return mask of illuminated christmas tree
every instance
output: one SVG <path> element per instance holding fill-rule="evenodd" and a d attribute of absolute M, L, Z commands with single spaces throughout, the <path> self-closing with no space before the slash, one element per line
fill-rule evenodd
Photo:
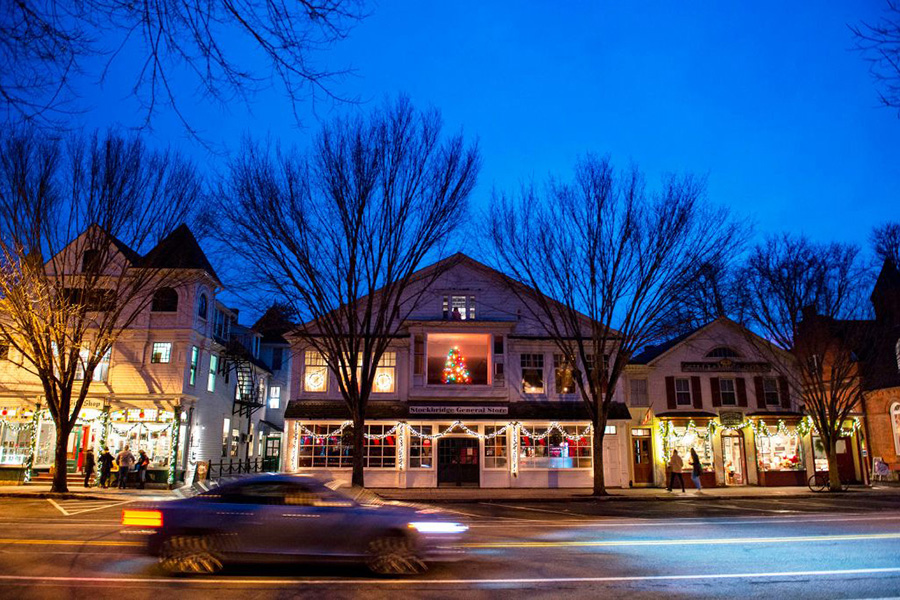
<path fill-rule="evenodd" d="M 471 376 L 466 366 L 465 359 L 462 355 L 458 347 L 453 346 L 449 351 L 442 376 L 442 382 L 446 384 L 471 384 Z"/>

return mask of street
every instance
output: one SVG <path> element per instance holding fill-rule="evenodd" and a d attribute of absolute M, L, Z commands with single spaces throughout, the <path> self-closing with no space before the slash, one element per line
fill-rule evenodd
<path fill-rule="evenodd" d="M 392 597 L 399 593 L 410 597 L 500 597 L 526 594 L 530 597 L 591 596 L 668 597 L 747 597 L 848 598 L 896 596 L 900 588 L 900 496 L 882 494 L 810 498 L 710 499 L 701 496 L 679 501 L 619 501 L 456 503 L 443 506 L 471 526 L 463 561 L 436 565 L 425 575 L 405 579 L 373 578 L 362 568 L 341 566 L 233 567 L 217 577 L 169 578 L 157 570 L 154 559 L 143 555 L 140 541 L 119 535 L 121 507 L 135 505 L 117 500 L 0 499 L 4 532 L 0 539 L 0 598 L 158 598 L 160 594 L 207 598 L 320 597 Z"/>

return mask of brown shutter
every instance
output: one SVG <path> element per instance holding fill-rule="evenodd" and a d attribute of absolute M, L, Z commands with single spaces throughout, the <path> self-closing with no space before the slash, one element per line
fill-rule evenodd
<path fill-rule="evenodd" d="M 748 404 L 745 378 L 741 377 L 736 379 L 736 387 L 738 406 L 747 408 Z"/>
<path fill-rule="evenodd" d="M 780 395 L 781 404 L 782 408 L 789 409 L 791 408 L 790 393 L 788 382 L 786 377 L 780 375 L 779 379 Z"/>
<path fill-rule="evenodd" d="M 669 409 L 676 409 L 677 407 L 675 391 L 674 377 L 670 376 L 665 378 L 666 393 L 667 399 L 667 404 Z"/>
<path fill-rule="evenodd" d="M 763 378 L 759 376 L 755 376 L 753 379 L 757 403 L 759 409 L 762 410 L 766 409 L 766 403 L 763 382 Z"/>
<path fill-rule="evenodd" d="M 712 407 L 720 407 L 721 403 L 719 383 L 719 378 L 713 376 L 710 380 L 711 389 Z"/>
<path fill-rule="evenodd" d="M 703 406 L 702 402 L 701 383 L 699 377 L 694 376 L 690 378 L 691 380 L 692 395 L 693 407 L 701 410 Z"/>

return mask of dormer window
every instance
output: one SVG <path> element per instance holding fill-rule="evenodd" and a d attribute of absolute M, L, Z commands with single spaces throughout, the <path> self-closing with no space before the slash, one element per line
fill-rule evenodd
<path fill-rule="evenodd" d="M 731 348 L 723 346 L 717 347 L 707 353 L 706 357 L 708 358 L 729 359 L 738 358 L 739 354 Z"/>
<path fill-rule="evenodd" d="M 444 320 L 475 320 L 475 296 L 471 295 L 444 295 L 442 309 Z"/>

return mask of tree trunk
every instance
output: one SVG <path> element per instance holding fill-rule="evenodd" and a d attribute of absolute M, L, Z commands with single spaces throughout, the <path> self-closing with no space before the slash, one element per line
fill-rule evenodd
<path fill-rule="evenodd" d="M 352 486 L 364 487 L 364 464 L 365 460 L 364 451 L 365 420 L 363 416 L 355 416 L 353 420 L 353 435 Z"/>
<path fill-rule="evenodd" d="M 842 491 L 842 486 L 837 459 L 836 445 L 836 441 L 832 440 L 827 447 L 827 456 L 829 476 L 830 491 L 835 492 Z"/>
<path fill-rule="evenodd" d="M 605 425 L 600 425 L 598 417 L 593 424 L 592 448 L 593 458 L 593 496 L 606 496 L 608 494 L 605 488 L 603 452 L 603 441 L 605 430 Z"/>
<path fill-rule="evenodd" d="M 62 493 L 68 492 L 67 483 L 67 462 L 68 458 L 67 451 L 67 444 L 71 429 L 67 427 L 56 424 L 55 470 L 51 488 L 51 492 Z"/>

